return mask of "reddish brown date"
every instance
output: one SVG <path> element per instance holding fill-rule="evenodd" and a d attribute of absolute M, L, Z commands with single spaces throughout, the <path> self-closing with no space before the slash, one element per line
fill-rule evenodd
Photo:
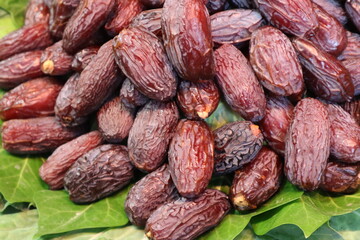
<path fill-rule="evenodd" d="M 127 185 L 133 177 L 134 173 L 134 168 L 131 164 L 128 156 L 127 147 L 120 145 L 114 145 L 108 144 L 96 147 L 85 154 L 76 161 L 67 172 L 64 178 L 64 187 L 69 192 L 70 200 L 76 203 L 86 203 L 93 202 L 113 194 Z"/>
<path fill-rule="evenodd" d="M 126 107 L 131 108 L 135 108 L 144 106 L 149 100 L 149 99 L 137 90 L 136 91 L 135 87 L 127 77 L 123 83 L 120 92 L 120 97 L 122 102 Z"/>
<path fill-rule="evenodd" d="M 213 46 L 211 32 L 210 18 L 207 10 L 202 1 L 194 0 L 168 0 L 164 3 L 162 18 L 162 27 L 164 43 L 165 48 L 170 60 L 181 77 L 186 80 L 195 82 L 201 80 L 212 79 L 214 75 L 214 69 Z"/>
<path fill-rule="evenodd" d="M 160 38 L 162 38 L 161 24 L 162 8 L 158 8 L 160 9 L 154 9 L 143 11 L 133 18 L 130 24 L 130 27 L 144 27 L 147 31 L 151 32 Z"/>
<path fill-rule="evenodd" d="M 291 122 L 285 142 L 285 161 L 284 172 L 290 182 L 304 190 L 308 191 L 312 191 L 318 188 L 321 177 L 325 169 L 330 152 L 330 123 L 327 108 L 318 100 L 310 98 L 305 98 L 299 102 L 295 108 L 293 121 Z"/>
<path fill-rule="evenodd" d="M 343 25 L 345 25 L 348 21 L 348 19 L 346 13 L 338 0 L 312 0 L 312 2 L 318 5 L 322 8 L 329 14 L 334 17 Z"/>
<path fill-rule="evenodd" d="M 329 116 L 331 128 L 331 144 L 330 151 L 331 155 L 335 157 L 339 160 L 345 162 L 351 163 L 360 162 L 360 126 L 356 123 L 355 119 L 351 117 L 351 115 L 338 105 L 329 104 L 328 107 Z"/>
<path fill-rule="evenodd" d="M 354 87 L 348 70 L 336 58 L 329 54 L 322 51 L 309 41 L 304 39 L 297 38 L 293 42 L 295 48 L 299 54 L 299 58 L 301 63 L 306 70 L 305 77 L 305 81 L 308 88 L 319 97 L 329 101 L 340 102 L 350 101 L 354 94 Z"/>
<path fill-rule="evenodd" d="M 17 119 L 32 118 L 44 116 L 49 116 L 54 115 L 54 108 L 57 97 L 63 85 L 58 81 L 52 78 L 48 77 L 39 78 L 28 81 L 20 85 L 6 93 L 0 100 L 0 117 L 2 120 Z"/>
<path fill-rule="evenodd" d="M 214 166 L 214 138 L 212 133 L 206 123 L 202 121 L 180 120 L 175 130 L 174 135 L 170 143 L 168 154 L 169 166 L 170 173 L 175 185 L 179 192 L 184 197 L 191 198 L 196 197 L 203 193 L 208 185 L 211 178 Z"/>
<path fill-rule="evenodd" d="M 89 39 L 92 35 L 96 33 L 105 22 L 107 18 L 112 11 L 115 6 L 115 1 L 111 0 L 103 0 L 99 1 L 95 0 L 82 0 L 72 16 L 68 22 L 65 28 L 63 35 L 63 49 L 69 53 L 74 53 L 80 49 Z"/>
<path fill-rule="evenodd" d="M 360 2 L 357 0 L 346 0 L 345 7 L 346 11 L 350 17 L 352 21 L 358 30 L 359 32 L 360 30 Z"/>
<path fill-rule="evenodd" d="M 105 28 L 110 36 L 114 36 L 121 32 L 124 28 L 127 28 L 134 17 L 141 13 L 144 7 L 143 6 L 140 0 L 118 0 L 120 1 L 116 1 L 115 14 L 114 12 L 113 17 L 108 20 L 105 26 Z"/>
<path fill-rule="evenodd" d="M 64 179 L 65 175 L 69 168 L 73 165 L 76 160 L 84 154 L 97 147 L 103 143 L 103 138 L 99 131 L 94 131 L 78 137 L 58 147 L 48 158 L 43 164 L 39 170 L 39 174 L 43 181 L 46 182 L 51 190 L 55 190 L 62 189 L 64 184 Z"/>
<path fill-rule="evenodd" d="M 40 68 L 40 59 L 43 51 L 31 51 L 15 55 L 7 59 L 0 62 L 0 88 L 7 89 L 13 88 L 22 83 L 30 79 L 40 77 L 44 75 Z"/>
<path fill-rule="evenodd" d="M 318 21 L 315 13 L 313 9 L 311 0 L 294 1 L 292 0 L 256 0 L 256 4 L 257 4 L 260 11 L 267 20 L 274 26 L 285 33 L 291 34 L 300 37 L 307 35 L 311 35 L 318 26 Z"/>
<path fill-rule="evenodd" d="M 350 113 L 350 114 L 356 121 L 359 126 L 360 124 L 360 100 L 359 98 L 355 98 L 350 102 L 345 103 L 343 106 L 343 107 L 346 111 Z"/>
<path fill-rule="evenodd" d="M 42 118 L 19 119 L 10 120 L 3 123 L 2 128 L 2 140 L 3 148 L 9 152 L 16 154 L 28 154 L 47 153 L 52 151 L 61 145 L 71 140 L 84 133 L 84 127 L 82 126 L 74 128 L 65 128 L 53 117 L 40 117 Z"/>
<path fill-rule="evenodd" d="M 56 115 L 65 126 L 75 126 L 83 123 L 87 116 L 97 110 L 103 103 L 117 88 L 123 82 L 123 77 L 115 62 L 115 58 L 112 47 L 112 40 L 110 40 L 99 49 L 98 53 L 83 71 L 77 81 L 67 82 L 60 93 L 56 103 L 55 110 Z"/>
<path fill-rule="evenodd" d="M 227 196 L 223 193 L 217 190 L 207 189 L 202 195 L 195 199 L 189 200 L 183 198 L 173 202 L 168 203 L 160 207 L 151 215 L 146 224 L 145 230 L 146 235 L 149 239 L 160 240 L 178 239 L 185 240 L 192 240 L 194 239 L 203 233 L 216 226 L 225 216 L 231 207 Z"/>
<path fill-rule="evenodd" d="M 135 116 L 134 110 L 125 106 L 121 101 L 120 97 L 115 97 L 101 107 L 97 114 L 97 119 L 99 131 L 100 131 L 107 142 L 112 143 L 119 143 L 123 141 L 128 135 L 133 124 Z"/>
<path fill-rule="evenodd" d="M 19 54 L 24 52 L 38 49 L 42 49 L 50 45 L 54 42 L 51 38 L 47 24 L 43 22 L 39 23 L 25 26 L 11 33 L 0 39 L 0 60 L 6 59 L 16 54 Z"/>
<path fill-rule="evenodd" d="M 280 186 L 282 177 L 282 163 L 276 153 L 264 146 L 253 161 L 236 172 L 230 191 L 230 198 L 235 208 L 240 211 L 252 210 L 257 208 L 277 192 Z"/>
<path fill-rule="evenodd" d="M 41 22 L 47 23 L 49 21 L 49 17 L 50 13 L 48 6 L 46 5 L 44 0 L 30 0 L 27 6 L 27 8 L 25 14 L 25 20 L 24 25 L 32 25 Z"/>
<path fill-rule="evenodd" d="M 128 217 L 131 223 L 135 225 L 140 227 L 144 227 L 147 220 L 154 211 L 161 206 L 165 204 L 178 198 L 179 196 L 171 178 L 168 168 L 167 164 L 165 164 L 153 172 L 147 175 L 135 184 L 130 190 L 127 196 L 125 203 L 125 210 Z"/>
<path fill-rule="evenodd" d="M 140 0 L 141 3 L 146 6 L 150 8 L 157 8 L 162 7 L 163 3 L 164 5 L 165 0 Z"/>
<path fill-rule="evenodd" d="M 164 161 L 166 159 L 168 146 L 179 118 L 179 114 L 175 102 L 171 102 L 163 103 L 155 101 L 150 101 L 138 112 L 133 125 L 130 131 L 128 139 L 129 156 L 134 166 L 143 171 L 150 172 L 156 170 Z"/>
<path fill-rule="evenodd" d="M 259 124 L 263 134 L 270 147 L 278 153 L 283 156 L 285 151 L 285 140 L 288 128 L 292 120 L 293 115 L 294 107 L 288 99 L 284 97 L 267 97 L 267 104 L 265 116 Z"/>
<path fill-rule="evenodd" d="M 348 42 L 346 47 L 341 54 L 337 58 L 340 60 L 345 60 L 353 58 L 360 58 L 360 35 L 356 33 L 354 33 L 347 31 L 347 36 Z"/>
<path fill-rule="evenodd" d="M 182 81 L 179 86 L 177 94 L 177 99 L 178 105 L 182 111 L 188 119 L 200 120 L 208 117 L 214 112 L 218 105 L 220 98 L 219 91 L 215 83 L 211 80 L 206 80 L 206 81 L 195 83 L 187 81 Z"/>
<path fill-rule="evenodd" d="M 80 72 L 84 70 L 85 68 L 97 54 L 99 47 L 95 46 L 90 47 L 86 48 L 85 48 L 77 53 L 75 55 L 73 60 L 71 64 L 72 69 L 78 72 Z"/>
<path fill-rule="evenodd" d="M 360 57 L 358 58 L 349 59 L 342 61 L 342 63 L 347 70 L 349 71 L 353 85 L 354 85 L 354 94 L 355 96 L 360 95 L 360 67 L 359 69 L 360 63 Z"/>
<path fill-rule="evenodd" d="M 214 174 L 227 174 L 233 172 L 248 163 L 252 161 L 256 156 L 262 147 L 263 143 L 263 136 L 260 131 L 258 126 L 253 124 L 248 121 L 240 121 L 226 124 L 219 128 L 214 131 L 215 149 L 215 159 Z"/>
<path fill-rule="evenodd" d="M 284 96 L 301 96 L 305 88 L 301 66 L 298 60 L 296 52 L 290 41 L 285 34 L 284 34 L 279 30 L 270 26 L 266 26 L 257 30 L 252 34 L 250 44 L 250 62 L 258 78 L 263 86 L 274 94 Z"/>
<path fill-rule="evenodd" d="M 261 15 L 258 11 L 254 10 L 242 9 L 234 9 L 232 10 L 222 11 L 211 16 L 211 20 L 212 38 L 214 43 L 221 44 L 225 44 L 227 43 L 232 44 L 236 44 L 244 42 L 250 40 L 252 33 L 261 26 L 264 25 L 264 21 Z"/>
<path fill-rule="evenodd" d="M 114 48 L 116 60 L 118 65 L 135 86 L 138 91 L 150 98 L 161 101 L 165 101 L 169 100 L 175 96 L 176 92 L 177 78 L 172 66 L 167 57 L 161 42 L 155 35 L 147 31 L 143 28 L 129 28 L 123 30 L 118 36 L 114 38 Z"/>
<path fill-rule="evenodd" d="M 223 94 L 226 101 L 230 106 L 234 110 L 247 120 L 256 122 L 261 120 L 265 114 L 266 102 L 265 94 L 252 69 L 248 61 L 242 53 L 235 47 L 226 43 L 215 51 L 216 67 L 216 76 L 217 82 Z"/>
<path fill-rule="evenodd" d="M 58 76 L 65 75 L 71 72 L 72 71 L 71 64 L 73 60 L 73 56 L 65 52 L 62 47 L 62 41 L 60 41 L 45 49 L 42 55 L 40 60 L 41 64 L 41 70 L 46 74 L 54 76 Z"/>

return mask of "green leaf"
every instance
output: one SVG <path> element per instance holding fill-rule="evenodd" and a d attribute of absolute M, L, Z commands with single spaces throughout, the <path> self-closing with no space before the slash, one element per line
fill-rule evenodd
<path fill-rule="evenodd" d="M 24 15 L 28 0 L 1 0 L 0 3 L 0 8 L 1 8 L 10 14 L 13 25 L 18 28 L 22 26 L 24 21 Z"/>
<path fill-rule="evenodd" d="M 360 235 L 360 224 L 359 226 L 360 220 L 360 208 L 359 210 L 343 215 L 332 217 L 329 223 L 330 227 L 337 231 L 344 239 L 349 240 L 358 240 Z"/>
<path fill-rule="evenodd" d="M 76 204 L 70 201 L 68 194 L 64 191 L 56 191 L 44 190 L 37 193 L 35 197 L 35 202 L 39 212 L 39 230 L 36 236 L 39 237 L 45 235 L 66 232 L 79 229 L 122 226 L 128 223 L 128 219 L 124 210 L 124 202 L 130 186 L 129 187 L 112 196 L 91 204 L 81 205 Z"/>
<path fill-rule="evenodd" d="M 37 225 L 38 215 L 36 210 L 29 210 L 18 213 L 1 215 L 0 216 L 0 239 L 3 240 L 32 240 L 33 236 L 37 231 Z"/>
<path fill-rule="evenodd" d="M 13 23 L 10 15 L 6 14 L 6 16 L 4 16 L 0 17 L 0 27 L 1 25 L 0 32 L 0 39 L 9 33 L 17 29 L 17 28 Z"/>
<path fill-rule="evenodd" d="M 212 115 L 205 120 L 208 124 L 212 130 L 216 129 L 220 127 L 229 122 L 244 120 L 239 114 L 232 110 L 228 104 L 224 101 L 220 101 L 218 106 L 216 110 L 214 111 Z"/>

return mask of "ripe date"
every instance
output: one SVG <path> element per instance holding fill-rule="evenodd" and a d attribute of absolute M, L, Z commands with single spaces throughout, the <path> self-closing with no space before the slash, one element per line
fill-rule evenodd
<path fill-rule="evenodd" d="M 77 159 L 86 153 L 102 144 L 103 140 L 101 133 L 98 131 L 92 131 L 92 132 L 82 135 L 58 147 L 48 158 L 39 169 L 39 174 L 43 181 L 46 182 L 51 190 L 57 190 L 63 188 L 64 180 L 65 175 L 68 170 L 74 163 Z"/>
<path fill-rule="evenodd" d="M 359 31 L 360 31 L 360 2 L 357 0 L 346 0 L 345 5 L 346 12 L 347 12 L 351 19 L 354 24 Z"/>
<path fill-rule="evenodd" d="M 354 85 L 354 94 L 355 96 L 360 95 L 360 67 L 359 69 L 360 63 L 360 57 L 358 58 L 349 59 L 342 61 L 342 63 L 347 70 L 349 71 L 353 85 Z"/>
<path fill-rule="evenodd" d="M 225 44 L 215 51 L 216 67 L 216 79 L 219 87 L 223 94 L 226 101 L 234 111 L 238 112 L 244 119 L 256 122 L 261 120 L 265 114 L 266 102 L 265 94 L 252 69 L 248 61 L 242 53 L 235 47 L 229 44 Z"/>
<path fill-rule="evenodd" d="M 360 35 L 356 33 L 354 33 L 347 31 L 347 36 L 348 42 L 346 47 L 341 54 L 341 55 L 337 56 L 338 60 L 345 60 L 353 58 L 360 58 Z"/>
<path fill-rule="evenodd" d="M 97 46 L 91 46 L 93 47 L 88 47 L 83 49 L 74 55 L 74 58 L 71 64 L 72 69 L 78 72 L 79 72 L 83 71 L 86 67 L 97 54 L 99 47 Z"/>
<path fill-rule="evenodd" d="M 24 25 L 32 25 L 41 22 L 45 22 L 46 24 L 49 20 L 50 10 L 49 12 L 49 7 L 46 5 L 44 0 L 30 0 L 27 6 L 25 14 L 25 18 Z"/>
<path fill-rule="evenodd" d="M 159 9 L 154 9 L 143 11 L 133 18 L 130 24 L 130 27 L 144 27 L 147 31 L 151 32 L 161 39 L 162 37 L 161 24 L 162 8 L 157 8 Z"/>
<path fill-rule="evenodd" d="M 300 101 L 295 108 L 293 121 L 291 122 L 285 142 L 285 159 L 284 172 L 290 182 L 304 190 L 308 191 L 312 191 L 318 188 L 323 173 L 325 169 L 330 152 L 330 141 L 331 137 L 330 132 L 330 126 L 329 115 L 326 107 L 318 100 L 310 98 L 305 98 Z"/>
<path fill-rule="evenodd" d="M 120 97 L 122 102 L 126 107 L 131 108 L 135 108 L 144 106 L 149 100 L 149 98 L 148 98 L 138 91 L 128 78 L 126 78 L 122 85 L 120 92 Z"/>
<path fill-rule="evenodd" d="M 350 114 L 356 121 L 359 126 L 360 124 L 360 100 L 359 98 L 355 98 L 350 102 L 346 102 L 343 106 L 343 107 L 346 111 L 350 113 Z"/>
<path fill-rule="evenodd" d="M 348 19 L 346 13 L 338 0 L 312 0 L 312 2 L 318 5 L 322 8 L 329 14 L 334 17 L 343 25 L 345 25 L 348 21 Z"/>
<path fill-rule="evenodd" d="M 41 64 L 41 69 L 44 73 L 49 75 L 56 76 L 65 75 L 71 72 L 72 68 L 71 69 L 71 64 L 73 60 L 73 56 L 65 52 L 62 47 L 62 41 L 60 41 L 45 49 L 43 52 L 40 60 Z"/>

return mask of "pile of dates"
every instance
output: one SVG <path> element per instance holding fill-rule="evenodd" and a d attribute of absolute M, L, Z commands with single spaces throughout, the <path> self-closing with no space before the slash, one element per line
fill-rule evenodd
<path fill-rule="evenodd" d="M 232 208 L 242 211 L 255 210 L 277 192 L 285 178 L 304 191 L 322 190 L 338 194 L 348 194 L 357 191 L 360 183 L 360 82 L 360 0 L 253 0 L 30 0 L 26 13 L 24 27 L 0 39 L 0 87 L 9 90 L 0 101 L 0 116 L 3 121 L 2 132 L 2 147 L 12 154 L 35 154 L 52 153 L 40 169 L 40 177 L 54 190 L 65 188 L 74 203 L 90 203 L 108 196 L 127 186 L 140 172 L 147 173 L 130 189 L 125 204 L 126 213 L 133 224 L 145 228 L 146 236 L 152 239 L 193 239 L 217 225 Z M 204 120 L 215 111 L 221 98 L 245 121 L 230 122 L 212 131 Z M 208 187 L 212 176 L 227 175 L 233 180 L 229 195 Z"/>

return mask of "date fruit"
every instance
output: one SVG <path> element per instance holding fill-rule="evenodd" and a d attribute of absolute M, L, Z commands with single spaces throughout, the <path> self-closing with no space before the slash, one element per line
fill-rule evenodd
<path fill-rule="evenodd" d="M 349 59 L 342 61 L 342 63 L 347 70 L 349 71 L 353 85 L 354 85 L 354 95 L 356 96 L 360 95 L 360 67 L 359 69 L 360 63 L 360 57 L 358 58 Z"/>
<path fill-rule="evenodd" d="M 192 240 L 197 238 L 198 236 L 219 224 L 231 208 L 228 198 L 225 194 L 217 190 L 211 189 L 207 189 L 202 195 L 195 199 L 191 200 L 185 199 L 183 198 L 166 204 L 160 207 L 151 215 L 146 224 L 145 230 L 146 235 L 149 239 L 160 240 L 178 239 L 179 240 Z"/>
<path fill-rule="evenodd" d="M 164 163 L 164 165 L 158 168 L 158 169 L 144 177 L 133 186 L 130 190 L 127 196 L 125 203 L 125 210 L 128 217 L 131 223 L 135 225 L 140 227 L 144 227 L 147 220 L 154 211 L 161 206 L 171 201 L 176 200 L 179 196 L 171 178 L 170 173 L 168 169 L 168 165 Z"/>
<path fill-rule="evenodd" d="M 243 8 L 248 9 L 253 8 L 255 7 L 253 3 L 253 0 L 228 0 L 232 6 L 233 5 L 236 8 Z"/>
<path fill-rule="evenodd" d="M 102 144 L 103 140 L 101 133 L 98 131 L 92 131 L 92 132 L 85 134 L 74 139 L 58 147 L 48 158 L 39 169 L 39 174 L 42 180 L 47 184 L 51 190 L 55 190 L 62 189 L 64 184 L 64 179 L 65 175 L 68 170 L 74 163 L 77 159 L 86 153 Z"/>
<path fill-rule="evenodd" d="M 97 54 L 99 47 L 95 46 L 91 46 L 93 47 L 89 47 L 85 48 L 74 55 L 74 58 L 71 64 L 72 69 L 75 71 L 79 72 L 83 71 L 86 67 Z"/>
<path fill-rule="evenodd" d="M 228 2 L 225 0 L 205 0 L 206 6 L 208 10 L 209 14 L 213 14 L 224 10 L 226 2 Z"/>
<path fill-rule="evenodd" d="M 219 87 L 223 94 L 226 101 L 234 111 L 238 112 L 241 116 L 247 120 L 256 122 L 261 120 L 265 114 L 266 102 L 265 94 L 252 69 L 248 61 L 242 53 L 235 47 L 229 44 L 225 44 L 215 51 L 216 67 L 216 79 Z"/>
<path fill-rule="evenodd" d="M 126 186 L 134 176 L 134 167 L 132 166 L 128 156 L 128 152 L 126 147 L 121 145 L 114 145 L 108 144 L 106 145 L 101 145 L 91 150 L 76 160 L 76 161 L 67 172 L 64 178 L 64 184 L 65 190 L 69 192 L 70 200 L 76 203 L 88 203 L 93 202 L 108 196 L 116 192 Z"/>
<path fill-rule="evenodd" d="M 144 27 L 147 31 L 151 32 L 161 39 L 162 38 L 161 21 L 162 12 L 162 8 L 157 8 L 159 9 L 154 9 L 143 11 L 133 18 L 130 24 L 130 27 Z"/>
<path fill-rule="evenodd" d="M 141 3 L 146 6 L 150 8 L 157 8 L 162 7 L 165 1 L 166 0 L 140 0 Z"/>
<path fill-rule="evenodd" d="M 44 0 L 30 0 L 27 6 L 25 14 L 25 18 L 24 25 L 32 25 L 41 22 L 47 23 L 49 20 L 50 10 L 49 12 L 49 7 L 46 5 Z"/>
<path fill-rule="evenodd" d="M 170 173 L 175 185 L 182 197 L 192 198 L 196 197 L 203 193 L 207 187 L 211 178 L 214 166 L 214 138 L 212 132 L 204 121 L 180 120 L 175 130 L 174 135 L 170 143 L 168 154 L 169 166 Z"/>
<path fill-rule="evenodd" d="M 129 157 L 135 167 L 143 171 L 152 172 L 162 165 L 167 155 L 168 146 L 179 118 L 179 114 L 175 102 L 170 102 L 164 103 L 152 100 L 143 107 L 137 114 L 129 134 L 128 141 Z"/>
<path fill-rule="evenodd" d="M 144 106 L 149 100 L 149 98 L 148 98 L 138 91 L 128 78 L 126 78 L 122 85 L 120 92 L 120 97 L 122 102 L 126 107 L 131 108 L 135 108 Z"/>
<path fill-rule="evenodd" d="M 338 0 L 312 0 L 312 2 L 318 5 L 322 8 L 329 14 L 334 17 L 343 25 L 345 25 L 348 21 L 348 19 L 345 11 Z"/>
<path fill-rule="evenodd" d="M 210 18 L 206 7 L 201 0 L 166 0 L 164 4 L 162 16 L 162 29 L 165 48 L 171 62 L 175 67 L 181 78 L 189 81 L 196 82 L 202 80 L 212 79 L 214 75 L 214 69 L 213 46 L 211 31 Z"/>
<path fill-rule="evenodd" d="M 360 35 L 356 33 L 354 33 L 347 31 L 347 36 L 348 42 L 346 47 L 341 54 L 342 55 L 337 56 L 338 60 L 345 60 L 353 58 L 360 58 Z"/>
<path fill-rule="evenodd" d="M 346 102 L 343 106 L 343 107 L 356 121 L 359 126 L 360 124 L 360 100 L 359 98 L 355 98 L 350 102 Z"/>
<path fill-rule="evenodd" d="M 359 32 L 360 30 L 360 4 L 359 0 L 346 0 L 345 5 L 346 12 L 347 12 L 351 19 L 354 24 L 358 30 Z"/>
<path fill-rule="evenodd" d="M 240 211 L 252 210 L 257 208 L 277 192 L 280 186 L 282 177 L 282 163 L 278 155 L 267 147 L 263 147 L 253 161 L 246 165 L 241 169 L 236 172 L 230 191 L 230 199 L 236 209 Z"/>
<path fill-rule="evenodd" d="M 305 98 L 300 101 L 295 108 L 293 121 L 291 122 L 285 142 L 285 159 L 284 172 L 290 182 L 304 190 L 308 191 L 312 191 L 318 188 L 323 173 L 325 169 L 330 152 L 330 141 L 331 137 L 330 132 L 330 126 L 329 115 L 326 107 L 318 100 L 310 98 Z"/>

